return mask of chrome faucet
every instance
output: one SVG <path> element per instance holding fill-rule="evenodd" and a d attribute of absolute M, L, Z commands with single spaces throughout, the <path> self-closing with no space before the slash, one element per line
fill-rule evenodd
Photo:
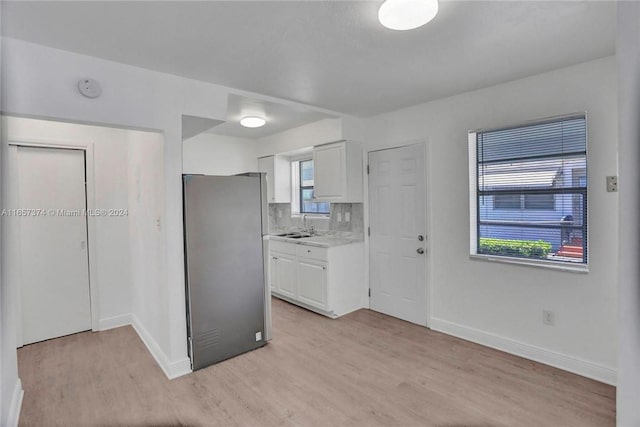
<path fill-rule="evenodd" d="M 304 231 L 310 233 L 308 234 L 314 235 L 315 233 L 315 228 L 313 224 L 312 223 L 309 227 L 307 224 L 307 214 L 302 214 L 303 225 L 303 229 Z"/>

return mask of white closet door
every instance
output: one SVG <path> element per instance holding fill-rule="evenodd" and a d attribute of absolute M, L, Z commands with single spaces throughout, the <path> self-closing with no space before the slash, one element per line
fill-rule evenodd
<path fill-rule="evenodd" d="M 91 329 L 91 319 L 87 240 L 87 222 L 83 211 L 86 207 L 85 176 L 85 152 L 80 150 L 22 147 L 18 147 L 18 209 L 44 210 L 47 215 L 28 215 L 20 217 L 20 275 L 22 302 L 22 331 L 23 343 L 27 344 Z"/>

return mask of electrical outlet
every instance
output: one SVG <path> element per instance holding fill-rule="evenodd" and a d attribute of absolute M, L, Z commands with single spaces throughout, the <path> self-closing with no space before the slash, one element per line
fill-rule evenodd
<path fill-rule="evenodd" d="M 255 338 L 256 342 L 261 341 L 262 339 L 262 332 L 260 331 L 255 333 Z"/>
<path fill-rule="evenodd" d="M 551 326 L 555 326 L 555 314 L 553 311 L 547 310 L 543 310 L 543 324 Z"/>

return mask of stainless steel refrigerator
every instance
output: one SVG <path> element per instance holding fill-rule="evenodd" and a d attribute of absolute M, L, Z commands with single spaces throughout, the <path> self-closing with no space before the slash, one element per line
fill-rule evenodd
<path fill-rule="evenodd" d="M 184 232 L 188 343 L 192 369 L 196 370 L 254 349 L 263 346 L 270 337 L 270 303 L 265 274 L 265 254 L 263 236 L 267 230 L 266 189 L 264 174 L 253 173 L 233 176 L 183 175 Z"/>

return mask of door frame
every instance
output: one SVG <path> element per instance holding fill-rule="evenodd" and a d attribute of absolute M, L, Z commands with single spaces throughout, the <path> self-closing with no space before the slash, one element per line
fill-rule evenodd
<path fill-rule="evenodd" d="M 424 295 L 426 299 L 425 310 L 425 316 L 426 322 L 425 327 L 429 328 L 432 320 L 432 291 L 433 275 L 431 251 L 433 238 L 433 233 L 431 221 L 431 179 L 430 172 L 431 170 L 429 162 L 430 156 L 430 145 L 428 140 L 418 140 L 416 141 L 409 141 L 396 145 L 377 148 L 366 151 L 365 165 L 364 172 L 365 176 L 364 183 L 364 190 L 365 210 L 364 208 L 365 246 L 366 255 L 365 264 L 366 282 L 369 290 L 371 286 L 370 278 L 371 274 L 370 257 L 370 237 L 367 231 L 370 226 L 370 211 L 371 207 L 369 197 L 369 186 L 370 174 L 368 173 L 369 159 L 370 154 L 376 152 L 421 145 L 424 149 L 424 167 L 425 189 L 426 193 L 424 210 L 425 214 L 424 221 L 426 234 L 425 239 L 425 278 Z M 368 308 L 370 309 L 370 295 L 367 299 Z"/>
<path fill-rule="evenodd" d="M 85 159 L 86 193 L 85 191 L 87 210 L 96 210 L 95 192 L 94 145 L 93 141 L 79 141 L 33 138 L 9 138 L 6 143 L 8 145 L 7 180 L 6 193 L 3 206 L 17 206 L 18 200 L 17 176 L 18 158 L 18 147 L 28 147 L 58 149 L 71 149 L 84 151 Z M 20 263 L 20 252 L 10 250 L 20 245 L 20 234 L 19 217 L 6 216 L 3 220 L 6 226 L 3 238 L 3 252 L 8 262 L 4 267 L 7 271 L 7 285 L 11 288 L 12 302 L 15 308 L 17 330 L 16 335 L 16 345 L 21 348 L 24 344 L 22 334 L 22 313 L 21 298 L 22 286 L 19 267 Z M 96 216 L 85 216 L 87 227 L 88 267 L 91 320 L 91 328 L 94 332 L 99 331 L 99 299 L 97 269 Z"/>

